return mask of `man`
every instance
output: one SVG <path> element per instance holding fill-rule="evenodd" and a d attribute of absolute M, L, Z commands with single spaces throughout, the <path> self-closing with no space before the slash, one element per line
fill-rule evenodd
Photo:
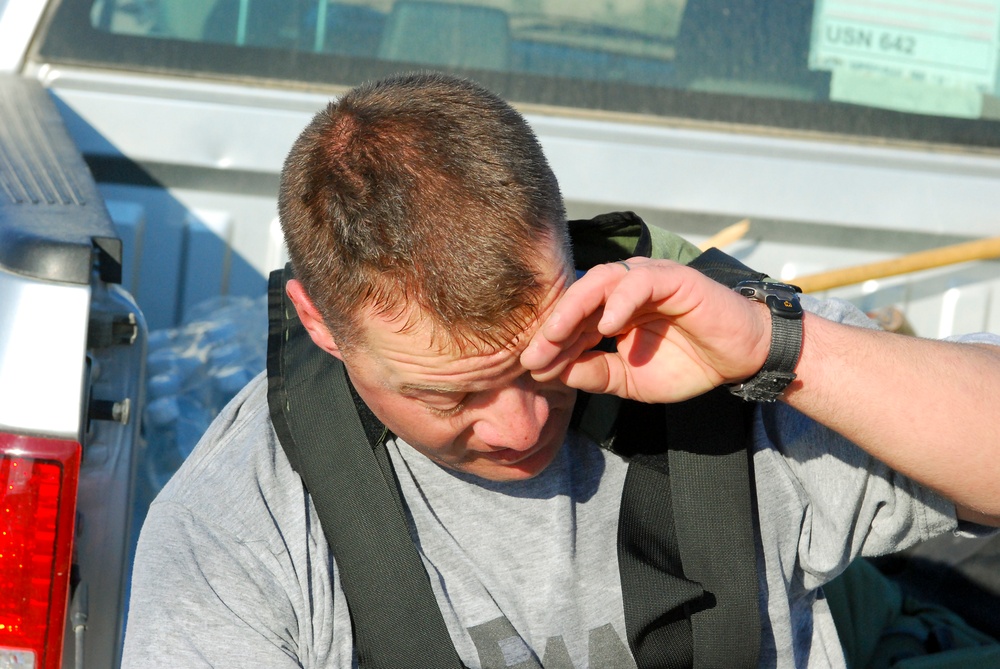
<path fill-rule="evenodd" d="M 388 430 L 385 446 L 406 506 L 407 518 L 456 651 L 467 666 L 635 667 L 627 636 L 616 546 L 619 504 L 630 463 L 569 428 L 578 389 L 652 403 L 676 403 L 724 384 L 754 383 L 771 349 L 772 317 L 769 309 L 675 262 L 638 258 L 602 265 L 576 279 L 559 188 L 528 125 L 510 106 L 472 83 L 439 75 L 409 75 L 361 86 L 318 114 L 293 146 L 283 170 L 279 208 L 295 276 L 286 292 L 314 344 L 343 363 L 356 394 Z M 859 555 L 883 553 L 965 525 L 968 530 L 1000 521 L 1000 422 L 992 405 L 1000 385 L 1000 340 L 987 335 L 963 344 L 908 339 L 867 329 L 864 317 L 846 304 L 808 301 L 795 379 L 776 402 L 757 407 L 752 447 L 757 503 L 755 528 L 761 596 L 760 667 L 844 667 L 839 640 L 820 588 Z M 124 666 L 351 667 L 355 661 L 352 627 L 338 568 L 321 530 L 312 499 L 286 457 L 268 414 L 266 377 L 258 377 L 231 403 L 151 507 L 137 549 Z M 605 336 L 618 340 L 612 353 L 594 349 Z"/>

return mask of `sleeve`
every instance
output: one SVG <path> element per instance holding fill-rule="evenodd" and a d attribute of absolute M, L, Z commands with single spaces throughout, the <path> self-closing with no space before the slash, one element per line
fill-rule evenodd
<path fill-rule="evenodd" d="M 754 462 L 765 552 L 776 551 L 779 564 L 795 564 L 803 589 L 815 589 L 842 572 L 856 557 L 884 555 L 957 528 L 953 503 L 886 466 L 844 438 L 784 405 L 769 405 L 761 409 L 755 433 L 756 450 Z"/>
<path fill-rule="evenodd" d="M 817 588 L 843 571 L 856 557 L 881 555 L 898 551 L 942 533 L 959 530 L 972 534 L 985 533 L 985 528 L 957 524 L 953 503 L 893 470 L 835 432 L 781 403 L 759 407 L 755 432 L 755 470 L 763 547 L 768 561 L 779 565 L 789 579 L 808 591 Z M 842 300 L 820 301 L 804 295 L 804 307 L 828 319 L 863 327 L 876 327 L 858 308 Z M 959 342 L 1000 344 L 1000 337 L 988 333 L 951 338 Z"/>
<path fill-rule="evenodd" d="M 241 668 L 251 666 L 282 668 L 301 667 L 296 648 L 296 620 L 294 608 L 268 559 L 271 554 L 265 546 L 254 546 L 228 535 L 223 529 L 177 503 L 153 503 L 140 535 L 134 563 L 129 614 L 122 664 L 122 668 L 187 667 Z"/>

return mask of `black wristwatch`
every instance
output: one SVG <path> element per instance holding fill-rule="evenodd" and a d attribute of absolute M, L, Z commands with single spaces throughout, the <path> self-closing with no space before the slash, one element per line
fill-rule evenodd
<path fill-rule="evenodd" d="M 798 296 L 801 291 L 798 287 L 788 284 L 758 281 L 744 281 L 737 284 L 733 289 L 748 299 L 764 303 L 769 307 L 772 317 L 772 332 L 770 350 L 764 365 L 756 375 L 741 383 L 728 385 L 730 392 L 747 401 L 774 402 L 796 377 L 794 370 L 798 362 L 802 341 L 802 320 L 803 312 Z"/>

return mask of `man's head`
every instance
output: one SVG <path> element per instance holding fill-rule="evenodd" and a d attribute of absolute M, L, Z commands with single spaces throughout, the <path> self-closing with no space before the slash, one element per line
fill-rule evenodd
<path fill-rule="evenodd" d="M 535 279 L 539 257 L 552 247 L 567 249 L 564 209 L 556 180 L 534 136 L 522 117 L 501 99 L 469 81 L 437 74 L 412 74 L 359 86 L 317 114 L 295 143 L 285 163 L 279 198 L 279 213 L 294 271 L 341 347 L 361 344 L 362 325 L 370 310 L 390 315 L 416 306 L 442 334 L 474 347 L 504 345 L 531 319 L 539 288 Z"/>
<path fill-rule="evenodd" d="M 539 384 L 520 366 L 519 355 L 542 315 L 549 312 L 572 278 L 566 221 L 556 180 L 525 120 L 501 99 L 470 82 L 441 75 L 419 74 L 398 77 L 358 87 L 317 114 L 295 143 L 285 163 L 279 198 L 279 213 L 296 279 L 287 290 L 314 342 L 343 361 L 358 392 L 378 417 L 398 436 L 429 457 L 450 468 L 502 481 L 534 476 L 550 463 L 562 444 L 576 394 L 558 383 Z"/>

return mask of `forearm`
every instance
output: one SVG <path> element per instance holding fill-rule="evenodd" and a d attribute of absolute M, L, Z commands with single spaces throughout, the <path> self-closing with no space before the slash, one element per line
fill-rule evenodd
<path fill-rule="evenodd" d="M 1000 406 L 1000 347 L 974 344 L 957 344 L 903 336 L 844 325 L 806 313 L 801 359 L 796 370 L 798 377 L 785 394 L 787 403 L 845 436 L 888 465 L 943 494 L 958 505 L 1000 521 Z"/>
<path fill-rule="evenodd" d="M 988 514 L 1000 525 L 1000 364 L 1000 348 L 929 341 L 838 323 L 807 312 L 803 321 L 804 338 L 795 382 L 784 393 L 790 405 L 854 442 L 887 465 L 953 500 L 960 508 L 961 518 L 974 518 L 965 508 Z M 626 267 L 616 263 L 596 266 L 567 290 L 522 353 L 521 362 L 537 381 L 546 382 L 558 377 L 564 384 L 592 393 L 608 393 L 653 404 L 682 401 L 721 384 L 745 381 L 764 365 L 771 339 L 769 308 L 744 298 L 690 268 L 671 262 L 632 258 Z M 602 337 L 617 337 L 616 351 L 606 352 L 591 348 Z"/>

